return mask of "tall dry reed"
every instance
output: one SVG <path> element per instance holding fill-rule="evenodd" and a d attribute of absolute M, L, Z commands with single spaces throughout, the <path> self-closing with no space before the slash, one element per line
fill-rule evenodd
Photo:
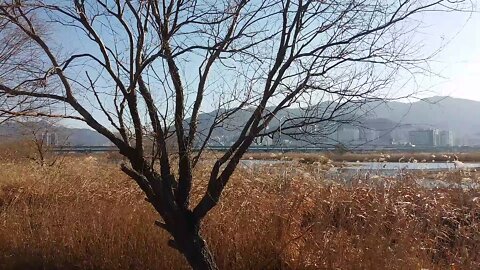
<path fill-rule="evenodd" d="M 296 164 L 268 166 L 251 169 L 240 168 L 233 177 L 221 202 L 205 220 L 202 232 L 209 244 L 221 269 L 480 269 L 480 194 L 479 190 L 443 189 L 430 190 L 420 187 L 408 179 L 403 181 L 386 180 L 382 185 L 363 184 L 341 185 L 322 180 L 315 172 L 313 165 Z M 1 162 L 0 181 L 0 269 L 184 269 L 187 265 L 180 254 L 166 245 L 169 235 L 152 224 L 158 217 L 133 182 L 123 175 L 115 164 L 99 157 L 68 157 L 60 164 L 43 168 L 30 161 Z M 199 186 L 192 199 L 196 201 L 203 190 L 209 164 L 205 161 L 196 172 L 195 178 Z"/>

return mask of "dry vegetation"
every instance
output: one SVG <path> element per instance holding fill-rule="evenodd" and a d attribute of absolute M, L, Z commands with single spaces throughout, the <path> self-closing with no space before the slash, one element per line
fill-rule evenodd
<path fill-rule="evenodd" d="M 254 169 L 238 169 L 221 202 L 206 220 L 203 232 L 215 254 L 220 269 L 480 269 L 480 190 L 445 189 L 429 190 L 415 186 L 413 176 L 401 182 L 386 178 L 382 185 L 364 184 L 339 185 L 325 179 L 315 165 L 303 164 L 258 167 Z M 135 185 L 119 171 L 117 165 L 103 157 L 69 156 L 53 166 L 42 168 L 32 161 L 19 158 L 13 160 L 2 154 L 0 177 L 0 269 L 181 269 L 187 267 L 183 257 L 167 246 L 168 234 L 153 225 L 157 217 Z M 208 164 L 206 160 L 196 172 L 195 178 L 198 182 L 206 178 Z M 451 172 L 444 177 L 461 180 L 464 172 Z"/>
<path fill-rule="evenodd" d="M 451 162 L 457 158 L 463 162 L 480 162 L 480 152 L 454 153 L 433 153 L 411 152 L 388 152 L 384 153 L 380 152 L 356 153 L 344 153 L 342 154 L 334 152 L 316 153 L 299 153 L 295 152 L 277 153 L 254 152 L 245 155 L 246 159 L 285 160 L 295 160 L 304 161 L 304 163 L 311 163 L 315 162 L 324 163 L 330 160 L 336 162 L 406 162 Z"/>
<path fill-rule="evenodd" d="M 329 153 L 327 156 L 332 159 L 338 161 L 347 161 L 351 162 L 360 161 L 379 161 L 384 160 L 388 162 L 399 162 L 399 160 L 406 162 L 410 161 L 415 160 L 419 162 L 450 162 L 457 158 L 464 162 L 480 162 L 480 152 L 452 153 L 432 153 L 412 152 L 408 153 L 398 152 L 394 152 L 392 153 L 349 153 L 343 154 Z"/>

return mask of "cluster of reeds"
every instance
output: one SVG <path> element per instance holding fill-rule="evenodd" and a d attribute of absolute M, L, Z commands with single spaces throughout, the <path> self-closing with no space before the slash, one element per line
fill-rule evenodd
<path fill-rule="evenodd" d="M 428 189 L 416 185 L 413 178 L 400 181 L 385 178 L 382 184 L 360 183 L 344 185 L 322 179 L 314 169 L 315 165 L 291 164 L 252 169 L 239 168 L 232 178 L 220 203 L 204 221 L 202 232 L 214 253 L 220 269 L 480 269 L 480 190 Z M 168 234 L 153 225 L 158 216 L 132 181 L 122 174 L 117 165 L 106 161 L 101 157 L 67 157 L 62 163 L 47 167 L 39 167 L 34 161 L 2 162 L 0 173 L 0 269 L 186 269 L 186 263 L 179 253 L 167 246 Z M 205 160 L 195 172 L 196 187 L 192 201 L 196 201 L 204 189 L 210 166 Z"/>
<path fill-rule="evenodd" d="M 330 160 L 334 162 L 406 162 L 452 162 L 455 160 L 459 160 L 465 162 L 480 162 L 480 152 L 448 153 L 433 153 L 411 152 L 385 152 L 345 153 L 340 154 L 335 152 L 315 153 L 288 152 L 282 153 L 252 152 L 247 154 L 245 157 L 246 159 L 265 160 L 298 160 L 305 163 L 312 163 L 316 162 L 321 163 L 325 163 Z"/>
<path fill-rule="evenodd" d="M 466 162 L 476 162 L 480 161 L 480 153 L 476 152 L 454 153 L 433 153 L 411 152 L 391 152 L 385 153 L 380 152 L 376 153 L 348 153 L 344 154 L 328 153 L 327 156 L 329 158 L 336 161 L 343 161 L 354 162 L 358 161 L 373 162 L 452 162 L 455 160 L 460 160 Z"/>

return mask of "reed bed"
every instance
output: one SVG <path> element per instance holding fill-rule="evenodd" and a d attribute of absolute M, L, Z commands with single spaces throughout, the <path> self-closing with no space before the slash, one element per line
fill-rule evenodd
<path fill-rule="evenodd" d="M 455 159 L 463 162 L 480 162 L 480 152 L 450 153 L 433 153 L 411 152 L 392 152 L 346 153 L 327 152 L 321 153 L 310 153 L 294 152 L 276 153 L 253 152 L 245 154 L 245 159 L 264 160 L 297 160 L 306 163 L 311 163 L 316 162 L 320 163 L 335 162 L 453 162 Z"/>
<path fill-rule="evenodd" d="M 288 165 L 274 165 L 252 168 L 239 168 L 232 178 L 220 203 L 204 221 L 202 232 L 214 253 L 220 269 L 480 269 L 480 191 L 473 189 L 426 189 L 415 184 L 415 175 L 400 180 L 383 178 L 381 184 L 364 183 L 338 184 L 332 181 L 312 164 L 292 163 Z M 0 269 L 186 269 L 186 262 L 180 254 L 167 246 L 168 234 L 153 225 L 158 216 L 148 204 L 133 182 L 120 172 L 117 165 L 102 157 L 66 157 L 52 166 L 41 166 L 30 160 L 0 161 Z M 204 190 L 210 164 L 205 160 L 195 172 L 196 186 L 192 200 L 196 201 Z M 461 179 L 460 171 L 442 175 L 446 178 Z"/>

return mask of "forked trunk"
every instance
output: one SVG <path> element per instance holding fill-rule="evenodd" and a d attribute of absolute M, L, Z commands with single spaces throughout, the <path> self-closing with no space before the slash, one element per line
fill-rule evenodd
<path fill-rule="evenodd" d="M 147 173 L 146 176 L 141 175 L 125 166 L 122 166 L 122 170 L 128 175 L 134 179 L 146 194 L 148 200 L 157 211 L 162 218 L 164 222 L 156 222 L 157 225 L 169 232 L 173 239 L 168 242 L 171 247 L 176 249 L 184 255 L 192 269 L 197 270 L 214 270 L 218 269 L 215 262 L 212 254 L 200 234 L 200 228 L 201 220 L 195 217 L 192 211 L 185 206 L 179 207 L 176 203 L 175 198 L 171 189 L 163 189 L 163 186 L 158 184 L 163 182 L 166 186 L 173 180 L 168 178 L 164 179 L 158 178 L 158 175 L 151 173 Z M 132 167 L 139 164 L 132 160 Z M 153 183 L 152 188 L 149 187 L 149 183 Z"/>

